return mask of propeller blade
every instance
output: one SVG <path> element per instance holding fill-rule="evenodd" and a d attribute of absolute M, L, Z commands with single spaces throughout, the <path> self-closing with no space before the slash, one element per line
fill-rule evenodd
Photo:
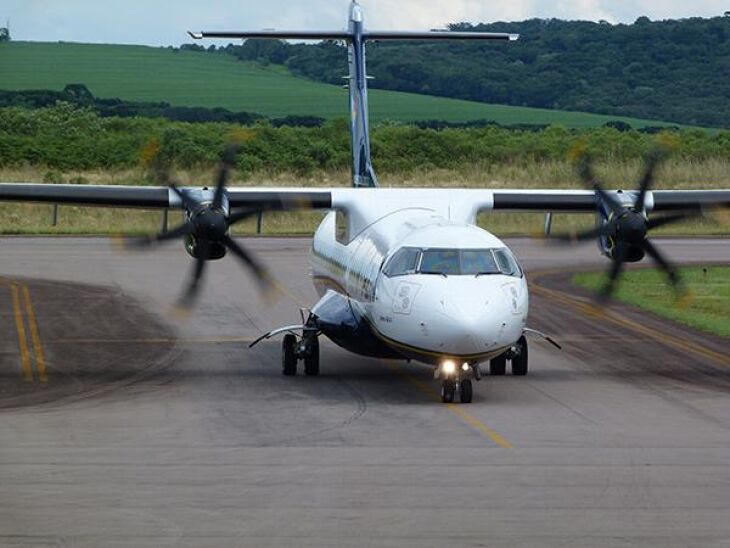
<path fill-rule="evenodd" d="M 261 265 L 246 251 L 231 238 L 226 236 L 222 239 L 222 243 L 235 255 L 250 269 L 261 284 L 267 286 L 271 284 L 271 279 L 266 269 Z"/>
<path fill-rule="evenodd" d="M 202 279 L 206 262 L 209 255 L 209 245 L 207 241 L 200 239 L 197 243 L 198 248 L 196 251 L 197 256 L 190 282 L 183 296 L 180 301 L 180 306 L 184 308 L 190 308 L 197 297 L 201 279 Z"/>
<path fill-rule="evenodd" d="M 223 199 L 223 195 L 230 171 L 235 165 L 237 155 L 240 149 L 240 145 L 229 145 L 224 152 L 219 167 L 217 177 L 217 181 L 213 200 L 212 207 L 217 209 L 221 207 Z"/>
<path fill-rule="evenodd" d="M 681 221 L 687 219 L 700 216 L 700 213 L 683 213 L 679 214 L 667 215 L 666 216 L 655 218 L 648 221 L 647 225 L 647 229 L 651 229 Z"/>
<path fill-rule="evenodd" d="M 611 231 L 611 225 L 602 225 L 592 229 L 577 233 L 571 234 L 565 234 L 553 236 L 552 239 L 564 243 L 574 243 L 589 240 L 609 234 Z"/>
<path fill-rule="evenodd" d="M 577 167 L 578 174 L 586 186 L 593 189 L 596 193 L 610 208 L 615 213 L 620 212 L 624 207 L 611 195 L 602 188 L 600 181 L 596 178 L 592 168 L 591 159 L 587 156 L 583 156 L 579 161 Z"/>
<path fill-rule="evenodd" d="M 634 209 L 639 212 L 643 211 L 644 207 L 646 194 L 653 181 L 654 172 L 660 160 L 660 154 L 656 151 L 647 155 L 645 162 L 644 174 L 643 175 L 639 185 L 639 194 L 634 205 Z"/>
<path fill-rule="evenodd" d="M 616 283 L 624 267 L 625 247 L 621 244 L 617 244 L 617 248 L 614 254 L 613 261 L 610 269 L 609 270 L 609 278 L 600 291 L 599 296 L 599 300 L 603 302 L 610 298 L 615 290 Z"/>
<path fill-rule="evenodd" d="M 136 238 L 130 238 L 126 241 L 133 247 L 137 247 L 141 248 L 150 246 L 157 243 L 161 243 L 182 237 L 192 233 L 194 229 L 193 224 L 186 222 L 181 225 L 172 229 L 165 233 L 160 233 L 150 237 L 149 235 Z"/>
<path fill-rule="evenodd" d="M 179 188 L 175 183 L 170 183 L 169 186 L 170 189 L 177 194 L 180 198 L 185 208 L 190 211 L 196 211 L 200 208 L 200 204 L 193 199 Z"/>
<path fill-rule="evenodd" d="M 683 288 L 681 280 L 676 270 L 673 266 L 659 251 L 648 239 L 643 242 L 644 250 L 665 272 L 676 294 L 681 293 Z"/>

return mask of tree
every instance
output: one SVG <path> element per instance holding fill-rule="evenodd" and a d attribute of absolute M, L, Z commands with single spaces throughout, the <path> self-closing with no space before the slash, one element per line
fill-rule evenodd
<path fill-rule="evenodd" d="M 9 28 L 5 27 L 0 27 L 0 43 L 4 42 L 8 42 L 11 40 Z"/>

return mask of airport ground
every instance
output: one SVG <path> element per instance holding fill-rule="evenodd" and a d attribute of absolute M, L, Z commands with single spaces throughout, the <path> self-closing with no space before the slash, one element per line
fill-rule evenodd
<path fill-rule="evenodd" d="M 322 375 L 317 378 L 281 376 L 279 340 L 248 349 L 247 343 L 268 329 L 298 321 L 298 308 L 316 301 L 307 272 L 308 238 L 250 239 L 250 247 L 274 270 L 284 290 L 279 301 L 265 302 L 233 259 L 212 264 L 197 309 L 186 319 L 168 314 L 188 274 L 190 260 L 177 245 L 147 254 L 119 254 L 106 238 L 1 238 L 0 242 L 0 546 L 631 546 L 730 546 L 730 344 L 727 339 L 703 334 L 615 304 L 605 316 L 593 316 L 587 294 L 569 285 L 570 272 L 606 266 L 593 245 L 573 249 L 547 248 L 525 238 L 507 241 L 526 267 L 531 283 L 531 326 L 555 336 L 563 345 L 562 352 L 539 340 L 531 341 L 528 377 L 485 377 L 476 387 L 472 405 L 442 405 L 428 367 L 355 357 L 327 342 L 322 344 Z M 675 239 L 658 243 L 669 256 L 682 263 L 730 263 L 730 239 Z"/>

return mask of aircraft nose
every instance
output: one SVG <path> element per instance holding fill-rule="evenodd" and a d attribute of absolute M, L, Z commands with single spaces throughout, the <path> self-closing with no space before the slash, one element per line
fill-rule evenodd
<path fill-rule="evenodd" d="M 481 353 L 510 344 L 517 339 L 522 328 L 522 316 L 516 313 L 515 302 L 510 294 L 506 292 L 498 292 L 485 296 L 475 293 L 452 294 L 444 299 L 444 306 L 450 327 L 451 339 L 448 345 L 454 354 L 463 355 Z"/>

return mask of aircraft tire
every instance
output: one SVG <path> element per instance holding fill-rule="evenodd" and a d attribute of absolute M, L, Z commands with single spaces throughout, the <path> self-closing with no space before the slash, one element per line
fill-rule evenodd
<path fill-rule="evenodd" d="M 460 382 L 460 400 L 462 404 L 472 403 L 473 392 L 472 381 L 467 379 Z"/>
<path fill-rule="evenodd" d="M 452 380 L 443 380 L 441 388 L 441 398 L 443 403 L 451 403 L 454 401 L 455 391 L 455 382 Z"/>
<path fill-rule="evenodd" d="M 296 375 L 297 366 L 296 349 L 296 337 L 292 334 L 286 334 L 283 339 L 282 344 L 282 371 L 285 376 L 292 376 Z"/>
<path fill-rule="evenodd" d="M 319 362 L 320 355 L 318 339 L 314 336 L 311 342 L 310 341 L 311 346 L 309 355 L 304 358 L 304 363 L 305 375 L 310 376 L 318 376 L 320 371 Z"/>
<path fill-rule="evenodd" d="M 527 341 L 524 335 L 518 340 L 518 345 L 520 348 L 520 353 L 511 360 L 512 374 L 516 376 L 525 376 L 528 372 L 528 350 Z"/>

